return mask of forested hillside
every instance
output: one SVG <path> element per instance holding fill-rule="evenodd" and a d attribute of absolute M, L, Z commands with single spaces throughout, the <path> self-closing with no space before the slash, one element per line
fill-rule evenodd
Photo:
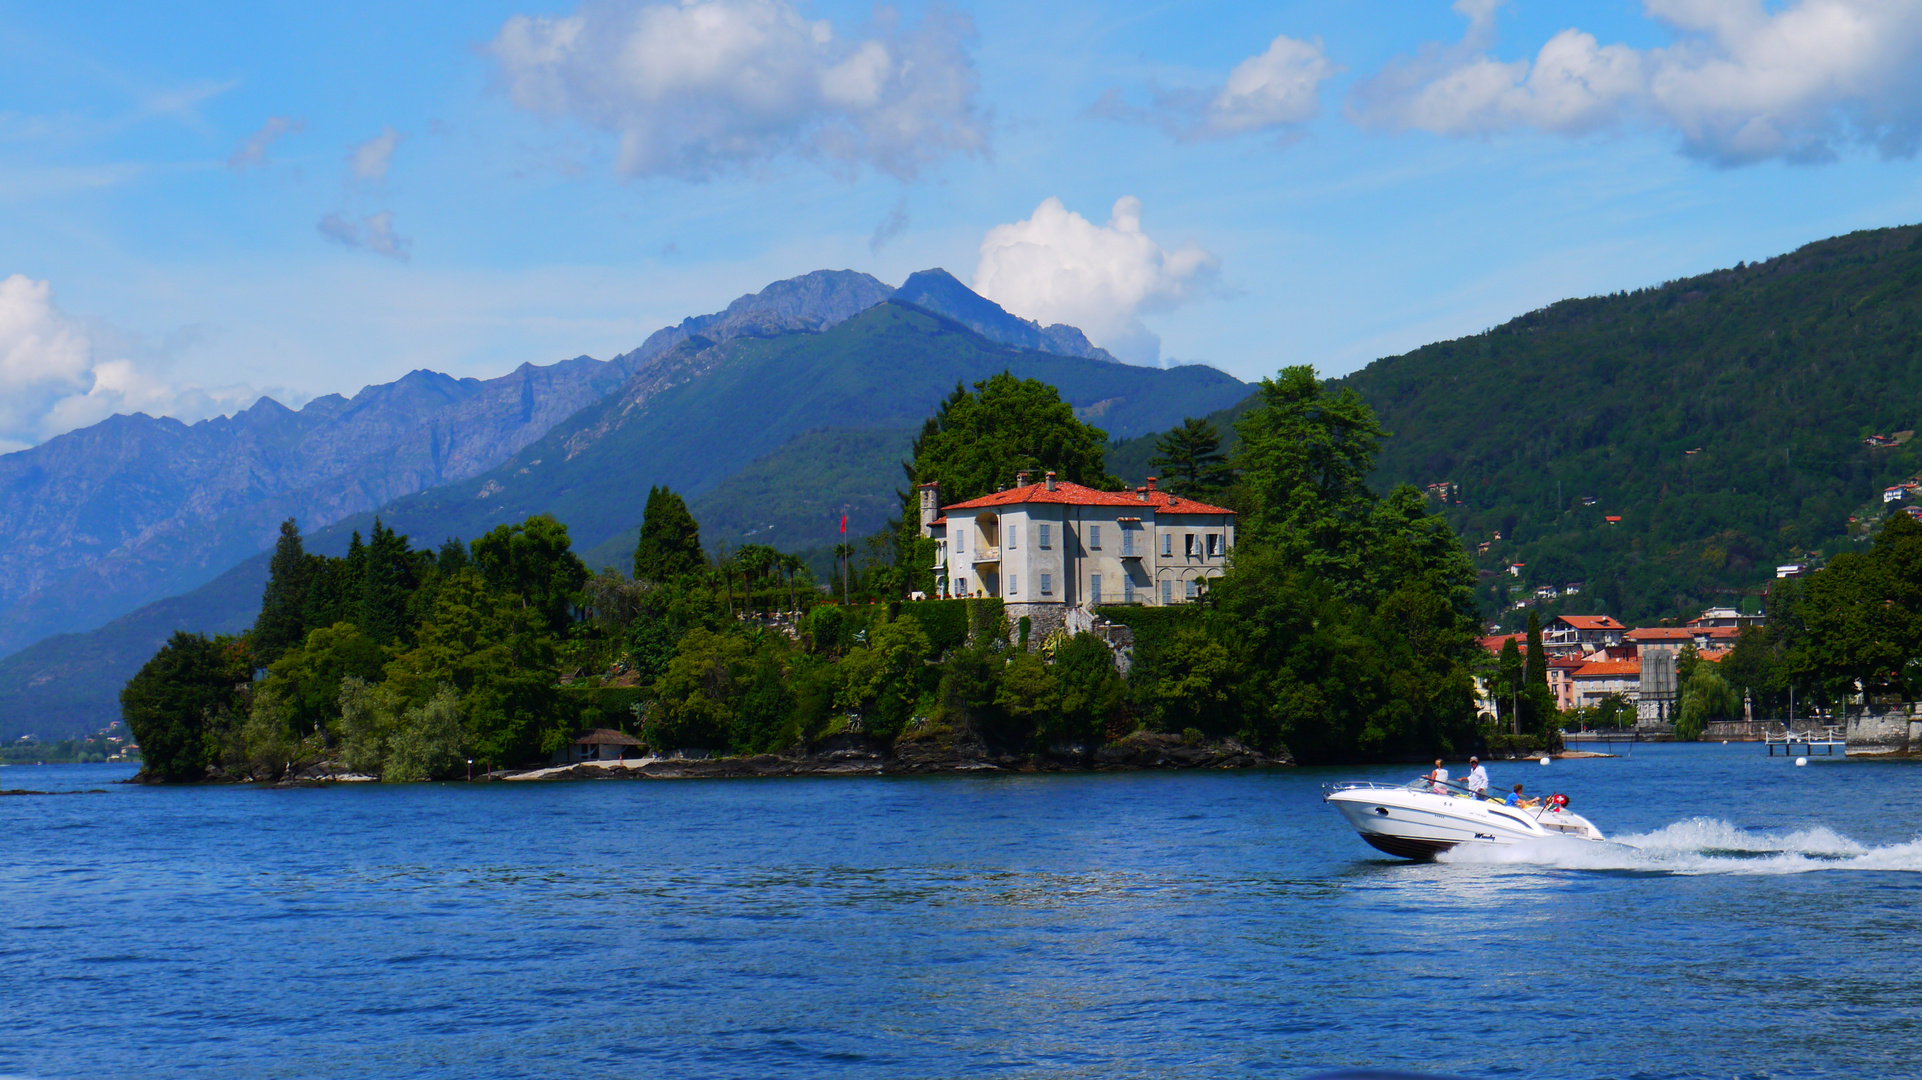
<path fill-rule="evenodd" d="M 1484 576 L 1479 596 L 1485 613 L 1493 616 L 1541 586 L 1583 585 L 1567 610 L 1604 611 L 1632 622 L 1693 614 L 1706 604 L 1755 603 L 1779 562 L 1820 559 L 1861 545 L 1868 529 L 1849 518 L 1881 513 L 1880 490 L 1922 472 L 1917 443 L 1872 449 L 1864 438 L 1916 429 L 1922 419 L 1922 226 L 1863 232 L 1816 243 L 1781 257 L 1627 293 L 1560 302 L 1485 332 L 1378 361 L 1336 382 L 1357 389 L 1390 433 L 1370 482 L 1376 489 L 1450 481 L 1460 486 L 1445 512 L 1485 572 L 1523 563 L 1520 575 Z M 1136 439 L 1112 448 L 1109 467 L 1128 479 L 1150 472 L 1153 439 Z M 1239 405 L 1213 417 L 1228 446 Z"/>

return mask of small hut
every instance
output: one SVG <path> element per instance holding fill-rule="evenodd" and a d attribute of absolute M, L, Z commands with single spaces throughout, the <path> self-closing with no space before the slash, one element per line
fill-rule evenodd
<path fill-rule="evenodd" d="M 618 731 L 607 729 L 593 729 L 577 736 L 556 755 L 562 763 L 569 764 L 588 762 L 622 760 L 630 750 L 636 751 L 643 745 L 638 739 Z"/>

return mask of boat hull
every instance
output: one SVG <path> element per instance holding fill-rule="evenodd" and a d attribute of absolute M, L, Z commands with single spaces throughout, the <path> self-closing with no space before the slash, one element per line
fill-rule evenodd
<path fill-rule="evenodd" d="M 1365 842 L 1389 855 L 1421 861 L 1463 845 L 1506 845 L 1564 837 L 1600 841 L 1601 832 L 1578 815 L 1567 812 L 1524 810 L 1482 799 L 1403 788 L 1362 787 L 1331 792 L 1325 799 L 1343 815 Z"/>

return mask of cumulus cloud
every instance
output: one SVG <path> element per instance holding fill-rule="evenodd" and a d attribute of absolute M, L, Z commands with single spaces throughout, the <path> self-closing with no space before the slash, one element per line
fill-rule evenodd
<path fill-rule="evenodd" d="M 1095 106 L 1095 113 L 1116 119 L 1154 124 L 1181 141 L 1219 139 L 1258 132 L 1271 132 L 1292 139 L 1300 125 L 1313 118 L 1319 110 L 1320 83 L 1344 70 L 1327 58 L 1320 42 L 1305 42 L 1284 36 L 1277 36 L 1265 51 L 1241 62 L 1229 74 L 1223 86 L 1204 89 L 1150 89 L 1151 103 L 1147 108 L 1128 104 L 1119 92 L 1111 91 Z"/>
<path fill-rule="evenodd" d="M 1673 44 L 1648 50 L 1600 42 L 1592 35 L 1572 27 L 1553 36 L 1532 60 L 1492 58 L 1494 13 L 1503 0 L 1458 0 L 1454 8 L 1469 19 L 1468 33 L 1453 46 L 1431 45 L 1389 66 L 1353 89 L 1347 115 L 1364 126 L 1470 136 L 1524 128 L 1573 135 L 1640 123 L 1673 130 L 1687 153 L 1727 166 L 1771 159 L 1808 162 L 1830 160 L 1849 144 L 1872 144 L 1886 157 L 1912 157 L 1922 143 L 1922 5 L 1892 0 L 1793 0 L 1772 10 L 1759 0 L 1644 0 L 1644 11 L 1673 31 Z"/>
<path fill-rule="evenodd" d="M 412 239 L 396 234 L 393 225 L 394 214 L 390 211 L 382 211 L 354 221 L 335 212 L 324 215 L 317 225 L 318 231 L 326 238 L 348 247 L 363 249 L 405 262 L 410 258 Z"/>
<path fill-rule="evenodd" d="M 973 25 L 961 15 L 935 8 L 913 29 L 884 7 L 869 36 L 842 39 L 828 20 L 809 21 L 788 0 L 683 0 L 676 4 L 597 0 L 562 18 L 513 15 L 487 47 L 495 63 L 495 79 L 515 105 L 538 115 L 569 118 L 618 136 L 617 169 L 627 177 L 666 176 L 695 180 L 757 167 L 786 153 L 821 160 L 848 174 L 865 166 L 906 180 L 947 155 L 985 153 L 987 126 L 976 105 L 977 80 L 967 48 L 973 41 Z"/>
<path fill-rule="evenodd" d="M 94 341 L 84 325 L 61 312 L 54 303 L 50 283 L 15 274 L 0 280 L 0 453 L 22 449 L 69 430 L 93 424 L 115 413 L 145 412 L 193 421 L 248 406 L 260 395 L 244 387 L 209 388 L 171 385 L 148 374 L 127 358 L 98 359 Z"/>
<path fill-rule="evenodd" d="M 1011 311 L 1045 324 L 1066 323 L 1081 328 L 1091 340 L 1129 362 L 1151 364 L 1159 359 L 1160 340 L 1141 323 L 1140 314 L 1172 308 L 1200 294 L 1216 280 L 1220 260 L 1191 242 L 1168 251 L 1141 230 L 1141 201 L 1131 196 L 1118 199 L 1106 225 L 1098 225 L 1066 209 L 1058 198 L 1048 197 L 1027 220 L 995 226 L 982 239 L 973 289 Z"/>
<path fill-rule="evenodd" d="M 394 151 L 405 137 L 390 126 L 384 126 L 379 135 L 358 145 L 349 156 L 351 175 L 357 180 L 374 182 L 383 181 L 389 169 Z"/>
<path fill-rule="evenodd" d="M 241 172 L 251 167 L 265 167 L 269 162 L 268 152 L 273 143 L 284 135 L 299 132 L 304 128 L 304 121 L 282 116 L 275 116 L 269 118 L 260 129 L 241 143 L 228 160 L 228 168 Z"/>

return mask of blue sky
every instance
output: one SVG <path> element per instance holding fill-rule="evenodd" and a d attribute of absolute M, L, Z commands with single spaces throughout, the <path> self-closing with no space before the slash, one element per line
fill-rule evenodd
<path fill-rule="evenodd" d="M 1335 375 L 1426 342 L 1477 331 L 1552 300 L 1656 283 L 1852 230 L 1922 221 L 1922 3 L 1875 0 L 1649 0 L 1645 3 L 1444 2 L 1040 4 L 977 0 L 930 7 L 750 0 L 607 2 L 35 4 L 0 2 L 0 449 L 26 446 L 119 409 L 201 418 L 270 393 L 292 404 L 425 368 L 483 377 L 583 353 L 605 357 L 635 346 L 654 329 L 812 268 L 858 268 L 897 285 L 911 271 L 941 265 L 1026 317 L 1072 322 L 1136 362 L 1206 362 L 1249 380 L 1302 361 Z"/>

